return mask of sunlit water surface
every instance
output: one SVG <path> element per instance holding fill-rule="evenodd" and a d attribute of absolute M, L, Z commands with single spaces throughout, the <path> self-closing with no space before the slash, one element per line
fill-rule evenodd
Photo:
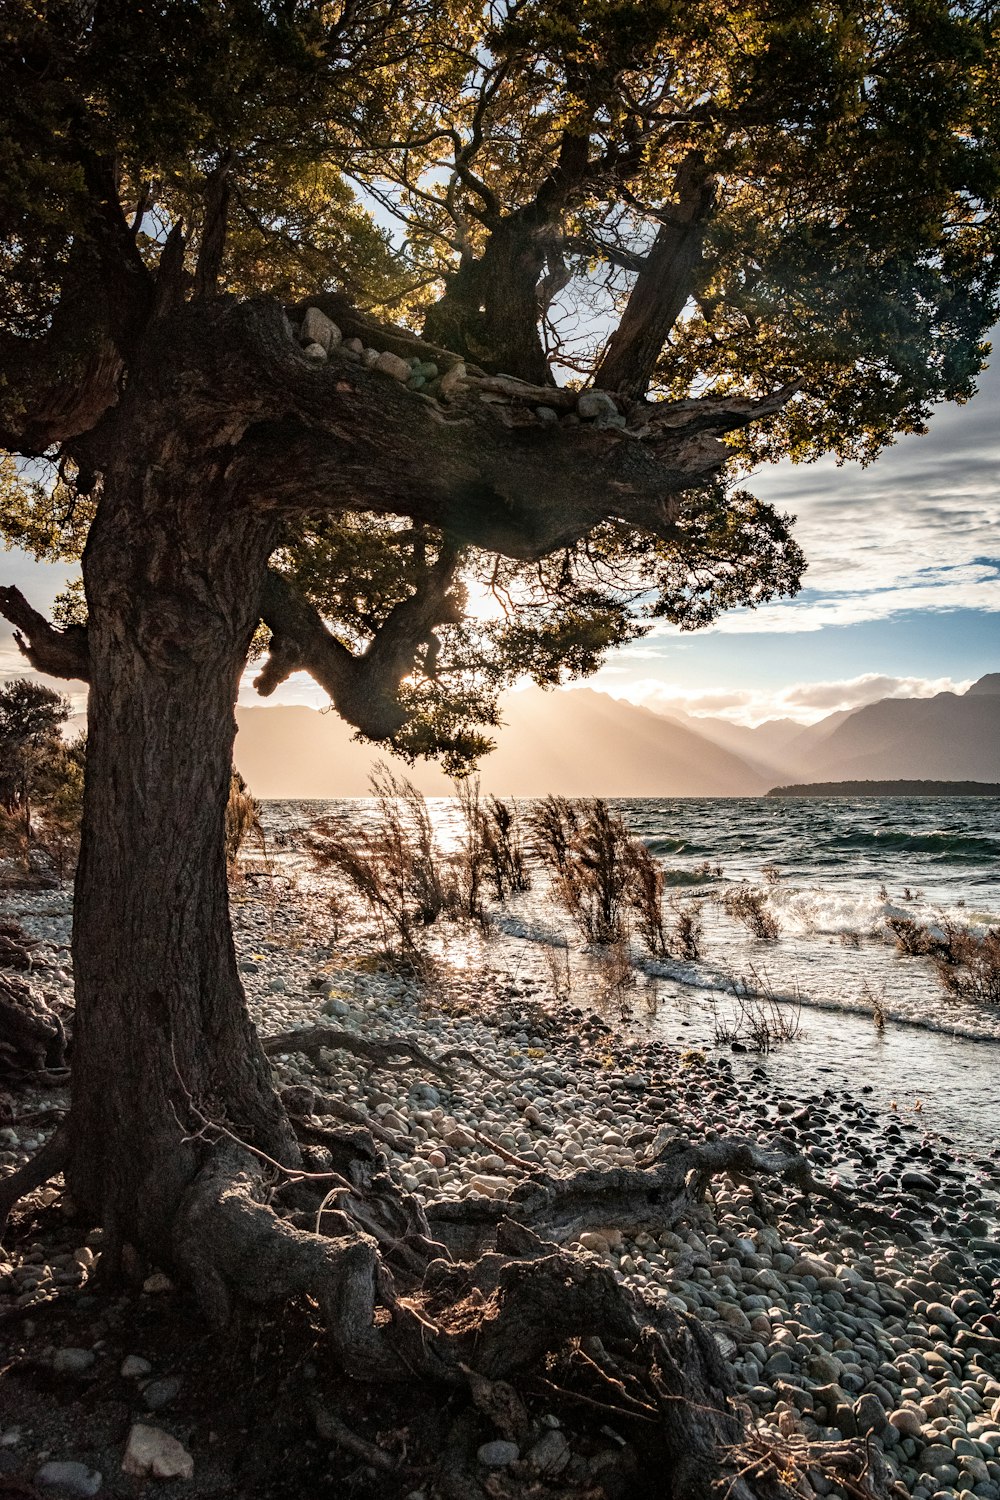
<path fill-rule="evenodd" d="M 446 923 L 429 933 L 430 946 L 453 970 L 477 971 L 529 998 L 551 993 L 556 973 L 582 1004 L 599 1004 L 624 1027 L 688 1047 L 720 1047 L 740 1073 L 762 1064 L 773 1079 L 864 1089 L 876 1106 L 908 1112 L 917 1107 L 926 1125 L 980 1153 L 1000 1145 L 1000 1007 L 956 1001 L 946 993 L 929 959 L 900 955 L 886 926 L 887 917 L 907 917 L 927 925 L 958 923 L 981 928 L 1000 925 L 1000 799 L 756 799 L 631 799 L 614 804 L 667 870 L 671 901 L 696 910 L 703 934 L 699 962 L 652 962 L 633 944 L 637 983 L 625 992 L 610 986 L 599 955 L 588 949 L 543 877 L 529 892 L 494 912 L 494 931 L 487 939 Z M 377 804 L 362 799 L 336 802 L 272 802 L 265 804 L 265 825 L 277 868 L 294 866 L 299 881 L 319 891 L 330 878 L 312 871 L 297 835 L 317 818 L 334 816 L 349 829 L 369 825 Z M 719 1034 L 738 1023 L 738 992 L 748 992 L 799 1032 L 765 1056 L 731 1051 Z M 726 914 L 717 898 L 738 880 L 761 888 L 780 929 L 777 941 L 760 941 Z M 462 818 L 455 799 L 428 799 L 436 835 L 443 851 L 462 839 Z M 359 937 L 362 915 L 356 908 L 343 919 Z"/>

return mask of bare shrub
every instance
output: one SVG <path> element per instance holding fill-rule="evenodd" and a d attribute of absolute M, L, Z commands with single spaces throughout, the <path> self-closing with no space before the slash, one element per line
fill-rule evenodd
<path fill-rule="evenodd" d="M 666 955 L 671 949 L 664 918 L 663 896 L 664 892 L 664 876 L 662 868 L 643 842 L 632 839 L 629 844 L 627 855 L 629 870 L 628 900 L 633 913 L 636 932 L 654 957 Z"/>
<path fill-rule="evenodd" d="M 509 805 L 495 796 L 480 801 L 478 779 L 466 781 L 456 788 L 460 799 L 465 797 L 464 807 L 467 826 L 475 819 L 475 844 L 481 878 L 488 882 L 498 903 L 504 904 L 512 895 L 530 890 L 531 881 L 526 866 L 520 818 L 515 804 Z M 464 789 L 474 787 L 474 796 Z"/>
<path fill-rule="evenodd" d="M 629 1010 L 628 995 L 637 983 L 636 974 L 629 957 L 627 944 L 623 939 L 607 945 L 596 963 L 598 984 L 597 1003 L 601 1006 L 615 1005 L 621 1016 L 626 1017 Z"/>
<path fill-rule="evenodd" d="M 675 905 L 670 949 L 671 955 L 689 962 L 696 962 L 700 957 L 701 949 L 702 927 L 699 907 L 695 903 L 684 906 Z"/>
<path fill-rule="evenodd" d="M 482 885 L 485 858 L 484 817 L 480 793 L 480 784 L 478 776 L 471 776 L 453 783 L 464 825 L 464 837 L 451 861 L 452 903 L 466 916 L 483 921 L 485 916 L 482 900 Z"/>
<path fill-rule="evenodd" d="M 886 920 L 886 926 L 895 938 L 895 944 L 898 951 L 909 956 L 927 956 L 933 949 L 934 943 L 927 929 L 912 918 L 891 917 Z"/>
<path fill-rule="evenodd" d="M 748 976 L 743 977 L 734 987 L 735 1012 L 731 1017 L 720 1019 L 716 1013 L 714 1023 L 716 1044 L 738 1044 L 758 1053 L 768 1053 L 774 1045 L 790 1042 L 801 1033 L 801 999 L 797 992 L 793 1005 L 778 1000 L 767 977 L 751 967 Z"/>
<path fill-rule="evenodd" d="M 588 799 L 575 803 L 563 797 L 549 796 L 536 805 L 529 818 L 536 854 L 550 869 L 562 902 L 588 942 L 601 945 L 618 942 L 625 936 L 625 912 L 631 867 L 631 839 L 620 817 L 613 813 L 603 799 Z"/>
<path fill-rule="evenodd" d="M 886 1026 L 885 997 L 885 988 L 884 983 L 877 992 L 867 978 L 862 985 L 862 999 L 871 1007 L 873 1023 L 879 1032 L 884 1031 Z"/>
<path fill-rule="evenodd" d="M 722 897 L 722 905 L 729 916 L 741 922 L 753 936 L 766 941 L 776 941 L 780 934 L 780 925 L 775 915 L 768 907 L 766 894 L 757 888 L 744 884 L 727 890 Z"/>
<path fill-rule="evenodd" d="M 573 989 L 570 949 L 568 942 L 564 940 L 557 944 L 542 944 L 542 954 L 548 971 L 552 997 L 558 1003 L 568 1003 L 572 997 Z"/>
<path fill-rule="evenodd" d="M 862 934 L 856 929 L 848 929 L 840 932 L 839 937 L 840 945 L 845 948 L 860 949 L 862 941 Z"/>
<path fill-rule="evenodd" d="M 242 848 L 248 839 L 255 839 L 263 852 L 266 848 L 264 833 L 260 818 L 260 805 L 250 792 L 242 775 L 234 768 L 231 775 L 229 794 L 225 814 L 225 846 L 227 869 L 233 874 Z"/>
<path fill-rule="evenodd" d="M 579 920 L 589 941 L 599 944 L 614 944 L 624 937 L 624 912 L 630 880 L 633 843 L 621 818 L 613 814 L 602 798 L 585 801 L 574 850 L 577 878 Z"/>
<path fill-rule="evenodd" d="M 577 807 L 569 798 L 551 794 L 533 805 L 527 819 L 535 856 L 559 877 L 570 867 L 578 824 Z"/>
<path fill-rule="evenodd" d="M 1000 926 L 977 932 L 969 929 L 948 927 L 947 932 L 947 945 L 939 945 L 933 955 L 938 975 L 945 989 L 955 997 L 983 1003 L 1000 1004 Z"/>
<path fill-rule="evenodd" d="M 454 912 L 466 899 L 456 889 L 454 874 L 439 856 L 425 798 L 407 779 L 398 777 L 381 763 L 369 778 L 377 808 L 366 827 L 348 826 L 335 817 L 318 821 L 311 830 L 307 842 L 317 866 L 337 871 L 368 906 L 378 922 L 388 953 L 397 943 L 406 957 L 414 961 L 419 953 L 417 938 L 419 930 L 433 924 L 444 912 Z"/>
<path fill-rule="evenodd" d="M 779 883 L 781 876 L 781 872 L 778 866 L 772 862 L 768 862 L 762 866 L 761 871 L 766 883 L 773 885 Z"/>
<path fill-rule="evenodd" d="M 533 854 L 549 869 L 559 897 L 587 941 L 599 945 L 622 943 L 632 931 L 654 957 L 674 956 L 694 961 L 699 955 L 700 926 L 694 908 L 675 908 L 674 923 L 668 924 L 664 907 L 664 890 L 674 876 L 683 875 L 683 883 L 700 883 L 713 877 L 707 865 L 694 872 L 666 871 L 642 841 L 630 835 L 623 821 L 601 798 L 576 801 L 551 795 L 535 805 L 528 819 Z"/>

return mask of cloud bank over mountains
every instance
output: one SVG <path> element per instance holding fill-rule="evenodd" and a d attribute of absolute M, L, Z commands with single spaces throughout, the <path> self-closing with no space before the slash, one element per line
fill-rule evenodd
<path fill-rule="evenodd" d="M 928 695 L 883 697 L 852 709 L 836 709 L 806 728 L 787 717 L 752 728 L 718 716 L 693 717 L 675 709 L 667 715 L 585 688 L 545 693 L 534 688 L 509 695 L 496 751 L 482 763 L 483 790 L 505 796 L 539 796 L 553 791 L 572 796 L 659 797 L 684 796 L 758 796 L 779 783 L 815 781 L 914 779 L 1000 781 L 1000 673 L 983 678 L 962 693 L 947 690 Z M 305 706 L 239 709 L 236 761 L 257 796 L 313 798 L 366 795 L 372 766 L 387 756 L 377 747 L 353 741 L 343 721 Z M 421 763 L 411 769 L 397 762 L 394 768 L 429 795 L 450 795 L 454 788 L 437 768 Z"/>
<path fill-rule="evenodd" d="M 693 717 L 714 716 L 751 727 L 773 719 L 791 719 L 805 726 L 832 712 L 850 711 L 885 698 L 928 698 L 942 692 L 965 693 L 973 679 L 898 677 L 875 673 L 866 673 L 847 680 L 796 683 L 779 689 L 741 688 L 699 690 L 677 686 L 654 679 L 643 679 L 620 690 L 609 688 L 610 694 L 660 713 L 683 713 Z"/>

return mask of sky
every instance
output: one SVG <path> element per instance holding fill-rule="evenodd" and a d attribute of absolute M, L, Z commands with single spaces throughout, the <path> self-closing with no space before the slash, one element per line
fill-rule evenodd
<path fill-rule="evenodd" d="M 757 472 L 748 488 L 798 517 L 795 532 L 809 562 L 803 589 L 795 599 L 726 615 L 707 630 L 685 634 L 659 623 L 653 635 L 614 654 L 588 685 L 654 709 L 720 716 L 746 725 L 784 716 L 809 724 L 829 713 L 891 696 L 927 696 L 943 690 L 960 691 L 1000 665 L 1000 328 L 996 329 L 994 364 L 981 376 L 979 393 L 964 407 L 939 406 L 925 436 L 905 437 L 867 468 L 824 460 L 811 465 L 783 464 Z M 39 565 L 21 553 L 0 554 L 0 584 L 15 584 L 43 612 L 76 569 L 60 565 Z M 326 704 L 321 690 L 301 674 L 284 685 L 268 702 Z M 5 622 L 1 622 L 0 679 L 23 674 L 24 665 Z M 62 685 L 82 709 L 83 685 Z M 244 703 L 261 703 L 246 680 L 240 697 Z"/>
<path fill-rule="evenodd" d="M 811 465 L 782 464 L 757 473 L 747 488 L 798 517 L 794 532 L 809 561 L 803 588 L 796 598 L 757 609 L 733 611 L 704 632 L 683 634 L 666 624 L 654 636 L 619 652 L 592 681 L 593 687 L 653 708 L 673 707 L 752 724 L 771 717 L 790 717 L 807 724 L 828 713 L 890 696 L 927 696 L 943 690 L 959 691 L 1000 665 L 1000 328 L 994 330 L 995 361 L 980 378 L 978 394 L 965 406 L 938 406 L 925 436 L 906 436 L 866 468 L 823 460 Z"/>

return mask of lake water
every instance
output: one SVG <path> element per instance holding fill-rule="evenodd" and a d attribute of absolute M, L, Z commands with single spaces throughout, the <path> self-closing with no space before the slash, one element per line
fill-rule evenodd
<path fill-rule="evenodd" d="M 946 992 L 929 958 L 900 954 L 887 922 L 904 917 L 928 926 L 964 925 L 979 930 L 1000 925 L 1000 799 L 684 799 L 631 799 L 613 804 L 668 872 L 668 900 L 694 913 L 702 931 L 698 962 L 652 961 L 633 943 L 636 985 L 609 987 L 600 954 L 588 949 L 544 878 L 494 915 L 495 931 L 488 941 L 441 923 L 428 935 L 432 947 L 445 962 L 468 972 L 480 966 L 520 995 L 544 995 L 558 969 L 567 970 L 581 1003 L 603 1003 L 626 1028 L 647 1029 L 684 1048 L 719 1048 L 742 1073 L 764 1065 L 769 1075 L 864 1090 L 883 1110 L 917 1111 L 931 1130 L 952 1135 L 973 1152 L 1000 1148 L 1000 1006 L 955 1000 Z M 294 835 L 314 819 L 332 814 L 358 829 L 371 820 L 376 804 L 359 801 L 265 803 L 265 823 L 279 858 L 298 865 L 300 879 L 323 886 L 328 878 L 309 874 Z M 721 898 L 739 882 L 751 882 L 779 928 L 776 940 L 762 941 L 726 912 Z M 762 1010 L 798 1033 L 766 1054 L 745 1053 L 747 1014 Z M 457 805 L 452 799 L 429 799 L 428 806 L 444 848 L 461 835 Z M 725 1038 L 738 1032 L 736 1052 Z"/>

